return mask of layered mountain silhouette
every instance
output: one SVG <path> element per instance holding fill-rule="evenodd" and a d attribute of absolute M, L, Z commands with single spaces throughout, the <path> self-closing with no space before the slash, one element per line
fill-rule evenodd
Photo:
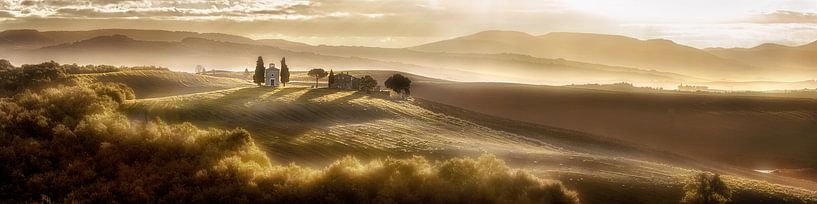
<path fill-rule="evenodd" d="M 779 75 L 783 75 L 784 77 L 795 78 L 802 75 L 813 75 L 817 68 L 817 41 L 811 43 L 799 46 L 787 46 L 770 43 L 763 44 L 752 48 L 732 48 L 728 49 L 718 48 L 705 49 L 710 53 L 723 58 L 731 59 L 754 65 L 760 67 L 777 70 Z"/>
<path fill-rule="evenodd" d="M 309 59 L 299 62 L 305 66 L 315 66 L 324 67 L 332 65 L 343 66 L 380 66 L 388 68 L 394 67 L 386 63 L 363 59 L 354 59 L 285 50 L 277 47 L 230 42 L 194 37 L 183 38 L 178 41 L 151 41 L 139 40 L 123 35 L 95 36 L 90 39 L 16 52 L 10 57 L 25 63 L 47 60 L 51 60 L 63 62 L 75 62 L 79 64 L 98 64 L 131 65 L 146 64 L 164 66 L 180 70 L 200 64 L 205 64 L 209 67 L 232 68 L 244 68 L 258 56 L 290 56 L 294 59 Z M 270 62 L 277 60 L 273 58 Z"/>
<path fill-rule="evenodd" d="M 186 38 L 199 38 L 225 42 L 266 45 L 280 47 L 305 46 L 310 46 L 307 44 L 277 39 L 268 39 L 254 40 L 246 37 L 234 35 L 218 33 L 203 33 L 179 31 L 151 30 L 123 29 L 99 29 L 101 30 L 77 31 L 46 31 L 42 32 L 35 30 L 9 30 L 0 32 L 0 45 L 11 46 L 16 46 L 20 48 L 35 48 L 47 46 L 75 42 L 102 36 L 123 35 L 136 40 L 149 41 L 180 41 Z"/>
<path fill-rule="evenodd" d="M 34 30 L 9 30 L 0 32 L 0 46 L 8 49 L 21 48 L 19 49 L 31 48 L 35 48 L 43 46 L 51 45 L 59 43 L 54 39 L 38 31 Z"/>
<path fill-rule="evenodd" d="M 718 76 L 725 76 L 739 77 L 747 72 L 757 71 L 755 67 L 732 60 L 720 58 L 707 52 L 691 47 L 677 44 L 671 41 L 662 39 L 648 40 L 641 40 L 623 36 L 582 33 L 574 33 L 558 32 L 537 36 L 521 32 L 509 31 L 486 31 L 475 34 L 422 45 L 410 48 L 414 50 L 433 52 L 464 53 L 517 53 L 546 58 L 562 58 L 593 63 L 649 69 L 714 78 Z"/>
<path fill-rule="evenodd" d="M 96 36 L 88 39 L 0 54 L 0 58 L 11 58 L 20 63 L 34 63 L 46 60 L 84 64 L 95 64 L 136 65 L 147 64 L 163 66 L 178 70 L 186 70 L 199 64 L 220 69 L 234 69 L 242 70 L 252 65 L 253 59 L 258 56 L 281 57 L 285 56 L 298 62 L 293 64 L 295 69 L 307 69 L 317 67 L 328 69 L 372 69 L 405 71 L 444 79 L 471 81 L 496 81 L 550 84 L 565 84 L 577 81 L 592 83 L 611 83 L 623 81 L 675 84 L 694 78 L 666 72 L 644 70 L 626 67 L 592 64 L 569 60 L 540 58 L 518 54 L 466 54 L 426 52 L 404 49 L 340 46 L 314 46 L 280 40 L 250 40 L 245 38 L 211 34 L 207 35 L 185 32 L 131 30 L 103 30 L 107 32 L 133 33 L 142 39 L 123 34 Z M 69 32 L 63 32 L 60 36 L 80 36 Z M 192 37 L 179 38 L 184 36 L 200 36 Z M 158 37 L 166 34 L 171 36 Z M 217 38 L 208 36 L 222 36 Z M 147 38 L 155 40 L 141 40 Z"/>
<path fill-rule="evenodd" d="M 176 70 L 185 70 L 198 64 L 220 69 L 243 69 L 258 56 L 287 56 L 300 61 L 296 64 L 304 69 L 315 67 L 331 69 L 385 69 L 409 72 L 452 80 L 513 82 L 539 84 L 599 83 L 632 82 L 672 88 L 682 82 L 725 81 L 796 81 L 811 80 L 807 77 L 817 72 L 817 43 L 794 47 L 772 44 L 767 44 L 747 49 L 699 49 L 678 44 L 668 40 L 643 40 L 622 36 L 581 33 L 551 33 L 537 36 L 522 32 L 506 31 L 487 31 L 447 40 L 402 49 L 352 46 L 318 46 L 277 39 L 255 40 L 237 35 L 156 30 L 104 29 L 85 31 L 61 31 L 9 30 L 0 32 L 0 50 L 12 50 L 0 52 L 0 58 L 8 58 L 19 63 L 36 63 L 46 59 L 66 62 L 129 65 L 149 64 L 169 67 Z"/>

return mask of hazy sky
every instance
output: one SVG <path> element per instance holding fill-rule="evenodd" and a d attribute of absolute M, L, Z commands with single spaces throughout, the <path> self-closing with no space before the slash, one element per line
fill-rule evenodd
<path fill-rule="evenodd" d="M 257 1 L 201 0 L 152 1 L 102 0 L 71 1 L 67 0 L 0 0 L 0 30 L 27 28 L 46 30 L 83 30 L 108 28 L 164 29 L 237 34 L 255 38 L 279 38 L 316 44 L 333 44 L 396 47 L 410 46 L 486 30 L 511 30 L 522 31 L 537 35 L 555 31 L 583 32 L 620 34 L 643 39 L 662 38 L 697 47 L 747 47 L 766 42 L 772 42 L 790 45 L 803 44 L 817 40 L 817 0 L 537 0 L 524 1 L 486 0 L 425 0 L 421 1 L 393 0 L 279 0 Z"/>

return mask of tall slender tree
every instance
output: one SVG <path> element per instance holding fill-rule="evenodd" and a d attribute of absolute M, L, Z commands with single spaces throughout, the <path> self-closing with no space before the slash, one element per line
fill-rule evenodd
<path fill-rule="evenodd" d="M 265 69 L 263 60 L 261 56 L 259 56 L 256 63 L 255 73 L 253 77 L 253 82 L 260 86 L 261 86 L 261 84 L 265 82 Z"/>
<path fill-rule="evenodd" d="M 335 88 L 333 87 L 334 81 L 334 77 L 335 77 L 333 72 L 334 71 L 330 69 L 330 71 L 328 77 L 328 88 Z"/>
<path fill-rule="evenodd" d="M 286 63 L 286 60 L 284 56 L 281 61 L 280 80 L 284 87 L 286 86 L 286 85 L 290 80 L 290 75 L 288 67 Z"/>

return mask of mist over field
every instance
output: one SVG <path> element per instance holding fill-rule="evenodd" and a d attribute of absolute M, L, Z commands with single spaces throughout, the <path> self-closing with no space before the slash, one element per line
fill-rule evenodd
<path fill-rule="evenodd" d="M 545 1 L 288 1 L 0 1 L 0 182 L 0 203 L 817 203 L 817 40 L 814 3 L 795 1 L 709 2 L 631 1 L 601 2 L 549 0 Z"/>

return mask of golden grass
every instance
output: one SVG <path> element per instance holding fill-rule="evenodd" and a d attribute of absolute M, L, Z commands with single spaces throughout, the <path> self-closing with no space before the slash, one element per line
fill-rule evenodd
<path fill-rule="evenodd" d="M 219 90 L 238 87 L 247 87 L 253 85 L 243 80 L 186 73 L 161 70 L 127 70 L 125 71 L 89 74 L 76 74 L 71 76 L 75 79 L 90 83 L 97 82 L 113 82 L 125 84 L 133 89 L 137 98 L 148 98 L 169 96 Z"/>

